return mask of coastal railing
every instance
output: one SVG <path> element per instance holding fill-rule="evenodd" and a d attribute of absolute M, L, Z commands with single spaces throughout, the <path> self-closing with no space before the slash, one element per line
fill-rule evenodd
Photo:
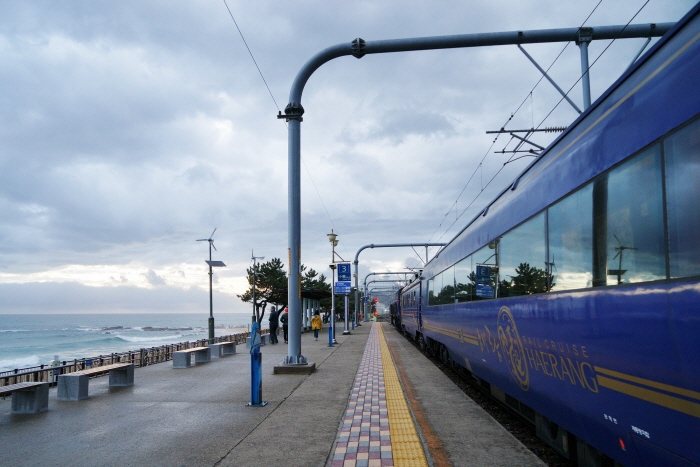
<path fill-rule="evenodd" d="M 118 363 L 134 363 L 135 367 L 142 367 L 172 360 L 174 352 L 191 348 L 208 346 L 208 338 L 199 340 L 170 344 L 124 352 L 114 353 L 92 357 L 56 362 L 49 364 L 0 372 L 0 387 L 21 382 L 49 382 L 51 386 L 56 385 L 59 375 L 71 373 L 91 368 Z M 244 332 L 215 338 L 215 342 L 219 343 L 226 342 L 245 343 L 250 333 Z M 263 334 L 269 333 L 269 329 L 262 329 Z"/>

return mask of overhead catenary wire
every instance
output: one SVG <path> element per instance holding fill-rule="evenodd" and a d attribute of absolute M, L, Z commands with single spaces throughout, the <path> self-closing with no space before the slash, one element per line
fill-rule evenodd
<path fill-rule="evenodd" d="M 500 134 L 496 134 L 496 136 L 467 182 L 448 211 L 445 215 L 436 229 L 429 239 L 430 242 L 440 229 L 449 215 L 456 206 L 459 200 L 468 187 L 477 171 L 481 169 L 483 177 L 483 164 L 486 158 L 499 138 Z M 481 181 L 481 189 L 475 197 L 467 206 L 455 219 L 437 240 L 440 241 L 450 230 L 462 216 L 473 204 L 481 195 L 483 192 L 500 173 L 508 162 L 512 162 L 512 154 L 507 163 L 500 167 L 491 179 L 487 183 L 485 187 Z M 542 75 L 515 110 L 501 127 L 503 130 L 529 99 L 532 99 L 532 94 L 542 81 L 545 75 Z M 559 59 L 567 48 L 577 36 L 573 35 L 546 70 L 547 74 Z M 582 23 L 580 27 L 584 26 L 601 4 L 603 0 L 599 0 L 598 2 Z M 544 123 L 544 119 L 538 126 L 537 129 Z M 564 98 L 562 98 L 555 107 L 559 105 Z M 631 22 L 639 12 L 629 21 Z M 534 123 L 534 110 L 533 112 L 533 125 Z M 553 109 L 548 115 L 552 113 Z"/>
<path fill-rule="evenodd" d="M 281 110 L 259 66 L 256 61 L 252 52 L 246 41 L 244 36 L 233 15 L 231 10 L 228 5 L 226 0 L 223 0 L 223 2 L 247 50 L 267 89 L 272 100 L 279 113 Z M 323 199 L 303 158 L 302 156 L 301 160 L 312 184 L 331 223 L 333 229 L 337 231 L 337 229 Z M 287 126 L 286 121 L 284 126 Z"/>

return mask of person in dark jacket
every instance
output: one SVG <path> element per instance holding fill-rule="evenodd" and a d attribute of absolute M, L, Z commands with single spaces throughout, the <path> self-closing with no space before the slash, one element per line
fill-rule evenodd
<path fill-rule="evenodd" d="M 289 318 L 288 313 L 288 309 L 289 308 L 285 307 L 284 312 L 280 317 L 279 319 L 282 324 L 283 328 L 283 332 L 284 342 L 288 344 L 288 320 Z"/>
<path fill-rule="evenodd" d="M 269 320 L 269 325 L 271 344 L 278 344 L 277 333 L 279 325 L 279 315 L 275 307 L 272 307 L 268 320 Z"/>

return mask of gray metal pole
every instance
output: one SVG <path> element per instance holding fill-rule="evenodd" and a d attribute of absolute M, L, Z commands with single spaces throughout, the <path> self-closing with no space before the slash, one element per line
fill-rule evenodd
<path fill-rule="evenodd" d="M 209 242 L 209 254 L 210 258 L 209 267 L 210 291 L 210 316 L 208 320 L 208 340 L 210 345 L 214 343 L 214 329 L 213 304 L 213 270 L 211 265 L 212 257 L 211 250 L 212 246 L 212 242 Z"/>
<path fill-rule="evenodd" d="M 592 39 L 592 28 L 581 28 L 577 42 L 580 49 L 583 96 L 583 104 L 584 110 L 589 108 L 591 104 L 590 79 L 589 74 L 588 45 Z"/>
<path fill-rule="evenodd" d="M 299 322 L 300 299 L 298 295 L 299 279 L 300 227 L 300 125 L 304 111 L 301 102 L 304 87 L 314 71 L 330 60 L 343 56 L 352 55 L 359 59 L 366 54 L 370 54 L 439 49 L 554 42 L 568 42 L 576 39 L 581 28 L 563 28 L 546 30 L 520 31 L 384 40 L 367 42 L 358 38 L 349 43 L 338 44 L 327 48 L 313 56 L 298 72 L 291 87 L 289 102 L 285 109 L 285 115 L 278 116 L 288 121 L 288 215 L 290 268 L 288 283 L 288 296 L 291 334 L 285 363 L 306 363 L 306 359 L 301 355 L 301 334 Z M 591 40 L 606 39 L 660 37 L 676 23 L 651 24 L 618 26 L 607 26 L 591 28 Z"/>
<path fill-rule="evenodd" d="M 288 305 L 289 309 L 288 318 L 288 353 L 283 364 L 307 364 L 307 360 L 301 353 L 301 324 L 300 269 L 300 139 L 300 130 L 301 116 L 303 110 L 299 104 L 299 109 L 290 109 L 289 105 L 286 110 L 290 116 L 288 126 L 288 218 L 289 230 L 288 234 L 289 248 Z"/>
<path fill-rule="evenodd" d="M 348 324 L 349 320 L 349 315 L 348 311 L 349 305 L 349 295 L 345 293 L 344 298 L 344 328 L 343 335 L 347 335 L 351 334 Z"/>

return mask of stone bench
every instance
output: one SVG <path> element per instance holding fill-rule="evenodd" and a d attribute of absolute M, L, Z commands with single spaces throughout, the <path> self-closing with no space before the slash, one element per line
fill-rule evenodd
<path fill-rule="evenodd" d="M 48 410 L 49 382 L 24 382 L 0 387 L 0 396 L 7 396 L 12 395 L 11 410 L 12 414 L 30 414 L 42 412 Z"/>
<path fill-rule="evenodd" d="M 271 342 L 270 341 L 270 335 L 268 334 L 264 334 L 259 337 L 261 337 L 260 344 L 262 346 L 266 345 Z M 250 348 L 252 339 L 250 337 L 246 337 L 246 348 Z"/>
<path fill-rule="evenodd" d="M 76 401 L 88 398 L 89 377 L 97 376 L 109 373 L 109 387 L 125 387 L 134 385 L 134 363 L 119 363 L 109 365 L 101 366 L 63 375 L 59 375 L 57 386 L 57 399 L 63 401 Z"/>
<path fill-rule="evenodd" d="M 222 342 L 220 343 L 216 343 L 209 346 L 211 349 L 211 358 L 221 358 L 225 356 L 230 355 L 236 354 L 236 342 Z"/>
<path fill-rule="evenodd" d="M 196 347 L 188 349 L 173 352 L 173 368 L 187 368 L 192 367 L 191 356 L 194 352 L 195 355 L 195 363 L 203 363 L 211 361 L 211 347 Z"/>

